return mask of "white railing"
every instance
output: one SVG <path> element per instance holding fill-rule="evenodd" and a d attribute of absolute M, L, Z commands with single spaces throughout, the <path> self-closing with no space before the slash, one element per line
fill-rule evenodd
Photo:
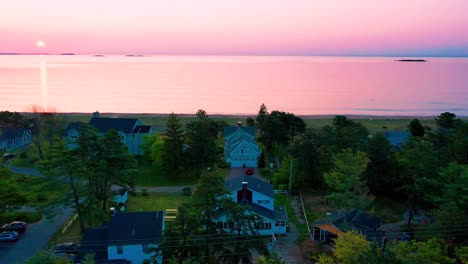
<path fill-rule="evenodd" d="M 73 217 L 63 229 L 61 232 L 63 236 L 64 233 L 65 234 L 68 229 L 76 220 L 78 218 L 78 214 L 75 214 Z"/>

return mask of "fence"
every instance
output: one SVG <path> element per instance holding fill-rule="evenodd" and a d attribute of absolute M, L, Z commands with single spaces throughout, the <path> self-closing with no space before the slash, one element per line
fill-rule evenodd
<path fill-rule="evenodd" d="M 78 217 L 78 214 L 75 214 L 65 227 L 63 229 L 61 232 L 62 235 L 64 235 L 70 226 L 75 222 Z"/>

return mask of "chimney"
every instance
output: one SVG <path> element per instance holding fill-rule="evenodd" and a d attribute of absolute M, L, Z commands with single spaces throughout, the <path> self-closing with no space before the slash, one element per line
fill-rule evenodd
<path fill-rule="evenodd" d="M 246 202 L 248 201 L 247 196 L 247 190 L 248 182 L 244 182 L 246 181 L 242 182 L 242 202 Z"/>
<path fill-rule="evenodd" d="M 238 121 L 240 122 L 237 122 L 237 126 L 239 127 L 242 126 L 242 122 Z"/>
<path fill-rule="evenodd" d="M 100 111 L 95 111 L 97 112 L 93 112 L 93 117 L 95 117 L 99 118 L 100 117 L 99 112 Z"/>

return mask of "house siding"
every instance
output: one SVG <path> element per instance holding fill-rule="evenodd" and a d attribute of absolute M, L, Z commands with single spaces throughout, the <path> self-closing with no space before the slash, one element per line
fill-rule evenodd
<path fill-rule="evenodd" d="M 153 253 L 146 254 L 143 250 L 143 244 L 136 244 L 132 245 L 122 245 L 122 254 L 118 254 L 118 245 L 109 245 L 107 248 L 108 260 L 112 260 L 125 259 L 133 263 L 140 264 L 144 262 L 145 260 L 150 259 Z M 149 244 L 149 247 L 153 248 L 157 246 L 157 244 Z M 158 263 L 162 263 L 162 257 L 158 257 Z"/>

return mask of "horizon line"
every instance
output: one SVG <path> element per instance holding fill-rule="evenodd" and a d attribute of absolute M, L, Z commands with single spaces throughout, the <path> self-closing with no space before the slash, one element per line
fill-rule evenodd
<path fill-rule="evenodd" d="M 464 58 L 468 57 L 468 54 L 458 55 L 442 55 L 402 54 L 231 54 L 210 54 L 198 53 L 176 54 L 150 53 L 124 53 L 120 54 L 116 53 L 76 53 L 72 52 L 54 53 L 21 52 L 0 52 L 0 56 L 3 55 L 7 56 L 18 55 L 36 55 L 79 56 L 93 56 L 97 55 L 110 56 L 143 57 L 146 56 L 214 56 L 222 56 L 255 57 L 414 57 L 441 58 Z"/>

